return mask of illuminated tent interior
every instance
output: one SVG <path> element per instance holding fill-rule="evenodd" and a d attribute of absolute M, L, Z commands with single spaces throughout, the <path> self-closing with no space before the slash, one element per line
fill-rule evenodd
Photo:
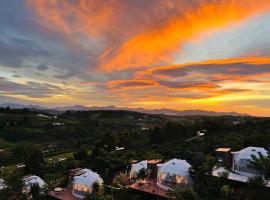
<path fill-rule="evenodd" d="M 73 192 L 72 190 L 73 195 L 79 198 L 84 198 L 84 197 L 87 193 L 91 193 L 93 188 L 93 184 L 96 183 L 100 186 L 103 184 L 103 181 L 99 174 L 90 170 L 91 169 L 83 169 L 80 171 L 81 175 L 75 176 L 74 175 L 73 182 Z"/>
<path fill-rule="evenodd" d="M 242 175 L 249 176 L 259 175 L 259 173 L 260 173 L 258 169 L 257 170 L 253 164 L 252 166 L 252 160 L 253 162 L 252 155 L 253 155 L 258 158 L 260 154 L 265 157 L 269 154 L 268 153 L 266 149 L 258 147 L 248 147 L 246 148 L 241 150 L 233 153 L 233 170 L 234 172 Z"/>
<path fill-rule="evenodd" d="M 189 173 L 189 168 L 190 170 L 191 166 L 186 160 L 173 159 L 163 164 L 159 164 L 158 167 L 158 172 L 157 185 L 162 188 L 167 190 L 170 188 L 188 188 L 192 187 L 192 181 L 191 177 Z"/>

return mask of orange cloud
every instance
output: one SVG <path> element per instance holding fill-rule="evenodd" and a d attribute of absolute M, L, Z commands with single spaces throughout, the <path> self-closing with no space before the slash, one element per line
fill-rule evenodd
<path fill-rule="evenodd" d="M 260 78 L 269 76 L 270 70 L 270 58 L 266 58 L 262 57 L 263 58 L 247 57 L 242 57 L 238 58 L 234 58 L 217 60 L 211 60 L 200 62 L 195 62 L 183 64 L 152 67 L 152 68 L 145 70 L 136 72 L 134 76 L 139 79 L 147 78 L 164 79 L 172 77 L 182 76 L 180 74 L 186 71 L 190 71 L 191 74 L 183 74 L 188 78 L 192 78 L 198 76 L 204 76 L 207 74 L 211 74 L 211 71 L 214 70 L 214 76 L 211 78 L 214 80 L 237 80 L 239 81 L 244 80 L 248 80 L 252 78 Z M 250 66 L 254 69 L 251 71 L 246 67 Z M 200 69 L 204 69 L 204 72 L 200 71 Z"/>
<path fill-rule="evenodd" d="M 225 28 L 232 24 L 237 24 L 244 20 L 255 15 L 262 13 L 270 8 L 270 0 L 210 0 L 166 1 L 160 0 L 150 1 L 136 1 L 136 3 L 131 1 L 111 0 L 106 1 L 84 0 L 73 1 L 69 0 L 60 1 L 56 0 L 27 0 L 28 4 L 34 9 L 39 17 L 37 21 L 42 25 L 52 30 L 56 31 L 73 45 L 82 46 L 81 36 L 85 37 L 91 40 L 97 40 L 103 51 L 100 55 L 99 60 L 99 68 L 105 71 L 122 70 L 133 68 L 148 67 L 159 64 L 171 62 L 171 53 L 179 50 L 182 44 L 187 41 L 196 40 L 201 33 L 211 32 Z"/>
<path fill-rule="evenodd" d="M 107 83 L 107 87 L 110 89 L 116 90 L 120 90 L 137 89 L 143 89 L 151 87 L 158 85 L 159 84 L 152 80 L 138 80 L 134 79 L 132 80 L 116 80 L 110 81 Z"/>
<path fill-rule="evenodd" d="M 74 2 L 67 0 L 62 1 L 54 0 L 27 0 L 28 4 L 35 10 L 39 17 L 39 22 L 46 27 L 65 34 L 72 34 L 79 33 L 94 36 L 98 37 L 101 32 L 113 27 L 106 26 L 112 23 L 113 15 L 117 10 L 117 6 L 116 1 L 109 0 L 105 2 L 98 2 L 91 0 L 81 0 Z"/>
<path fill-rule="evenodd" d="M 270 2 L 267 0 L 261 0 L 257 1 L 249 0 L 240 0 L 236 1 L 232 0 L 221 0 L 219 1 L 200 1 L 199 7 L 195 9 L 187 9 L 178 17 L 172 19 L 162 26 L 139 34 L 129 39 L 118 49 L 113 57 L 108 57 L 106 54 L 101 56 L 102 64 L 102 69 L 106 71 L 117 70 L 121 70 L 131 68 L 145 67 L 154 64 L 171 62 L 171 53 L 179 49 L 179 45 L 188 40 L 194 40 L 199 33 L 216 30 L 230 24 L 237 23 L 270 8 Z"/>

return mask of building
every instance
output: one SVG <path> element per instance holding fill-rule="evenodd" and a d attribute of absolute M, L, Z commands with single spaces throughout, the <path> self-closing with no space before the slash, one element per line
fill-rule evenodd
<path fill-rule="evenodd" d="M 192 187 L 192 179 L 189 172 L 191 166 L 186 160 L 174 159 L 173 159 L 163 164 L 158 164 L 158 166 L 157 185 L 161 188 L 167 190 L 170 188 L 188 188 Z"/>
<path fill-rule="evenodd" d="M 232 165 L 232 157 L 231 148 L 219 148 L 215 150 L 216 156 L 218 161 L 220 165 L 226 167 L 228 169 L 230 169 Z"/>
<path fill-rule="evenodd" d="M 103 181 L 99 174 L 96 173 L 89 169 L 81 169 L 81 170 L 77 172 L 73 178 L 72 194 L 76 197 L 80 198 L 84 198 L 87 193 L 91 193 L 93 189 L 93 186 L 96 182 L 100 188 L 103 184 Z"/>
<path fill-rule="evenodd" d="M 268 153 L 268 152 L 266 149 L 258 147 L 248 147 L 239 151 L 235 152 L 232 153 L 233 157 L 232 169 L 235 173 L 247 176 L 261 175 L 261 173 L 259 169 L 255 169 L 257 168 L 252 164 L 253 158 L 254 155 L 257 158 L 259 158 L 261 154 L 261 156 L 267 157 Z"/>

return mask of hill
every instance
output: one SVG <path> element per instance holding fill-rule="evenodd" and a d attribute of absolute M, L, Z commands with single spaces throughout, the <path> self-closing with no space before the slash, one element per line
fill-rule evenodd
<path fill-rule="evenodd" d="M 148 114 L 161 114 L 166 115 L 187 116 L 249 116 L 251 115 L 241 113 L 233 112 L 218 112 L 202 110 L 184 110 L 162 109 L 155 109 L 133 108 L 124 108 L 113 106 L 103 106 L 99 107 L 97 106 L 93 106 L 89 107 L 81 105 L 68 106 L 64 107 L 58 107 L 48 108 L 37 105 L 28 105 L 9 103 L 3 103 L 5 104 L 0 104 L 0 107 L 5 108 L 5 107 L 9 107 L 14 109 L 18 109 L 27 108 L 33 110 L 46 110 L 63 112 L 68 110 L 77 111 L 85 111 L 106 110 L 125 110 L 143 113 Z"/>

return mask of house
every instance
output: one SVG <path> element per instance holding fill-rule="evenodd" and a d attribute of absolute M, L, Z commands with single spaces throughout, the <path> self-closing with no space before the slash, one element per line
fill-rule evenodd
<path fill-rule="evenodd" d="M 91 193 L 93 189 L 93 186 L 96 182 L 100 188 L 103 184 L 103 180 L 100 176 L 100 175 L 93 171 L 89 169 L 81 169 L 80 171 L 76 172 L 75 176 L 73 178 L 72 194 L 76 197 L 79 198 L 84 198 L 87 193 Z"/>

